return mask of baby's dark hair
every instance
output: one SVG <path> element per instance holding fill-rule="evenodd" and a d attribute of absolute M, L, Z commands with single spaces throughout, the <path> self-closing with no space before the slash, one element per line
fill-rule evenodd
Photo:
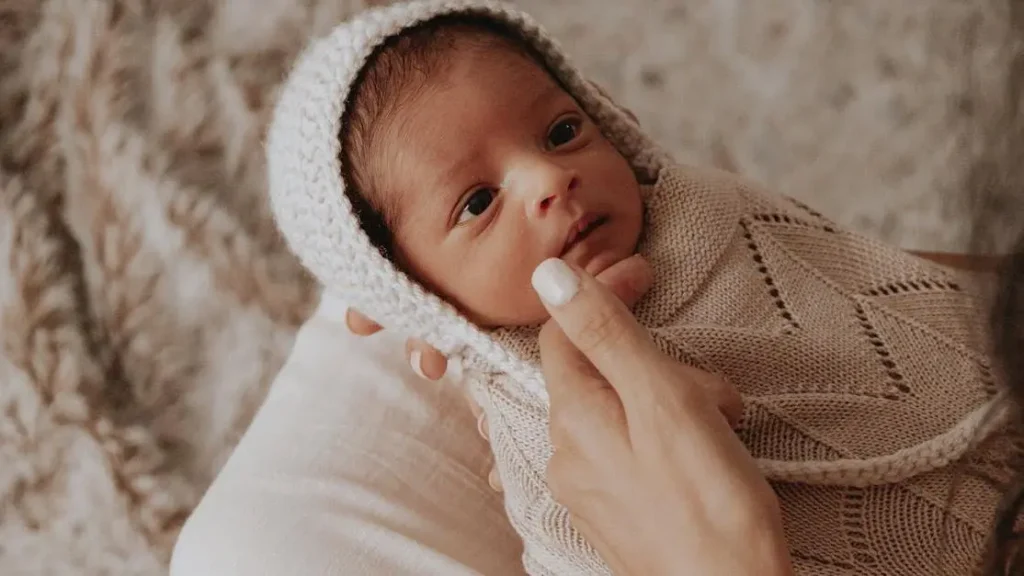
<path fill-rule="evenodd" d="M 496 49 L 509 50 L 542 64 L 543 59 L 515 30 L 497 21 L 481 16 L 460 14 L 435 18 L 388 39 L 377 49 L 359 73 L 345 107 L 339 137 L 342 144 L 341 163 L 346 192 L 363 229 L 382 254 L 393 261 L 395 257 L 392 232 L 396 209 L 395 196 L 382 189 L 384 166 L 378 161 L 383 130 L 396 111 L 408 103 L 437 75 L 445 71 L 446 55 L 457 49 Z"/>

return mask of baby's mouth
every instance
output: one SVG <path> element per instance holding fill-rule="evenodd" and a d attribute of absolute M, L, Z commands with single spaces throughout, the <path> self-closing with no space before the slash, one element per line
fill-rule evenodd
<path fill-rule="evenodd" d="M 595 230 L 607 222 L 608 218 L 605 216 L 598 216 L 587 214 L 577 220 L 570 229 L 560 255 L 560 257 L 564 257 L 571 249 L 584 240 Z"/>

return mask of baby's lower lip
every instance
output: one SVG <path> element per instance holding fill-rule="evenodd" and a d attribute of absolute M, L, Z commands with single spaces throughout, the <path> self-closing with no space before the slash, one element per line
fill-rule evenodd
<path fill-rule="evenodd" d="M 594 233 L 601 229 L 607 224 L 608 220 L 607 216 L 603 216 L 598 218 L 580 235 L 568 246 L 565 249 L 561 255 L 563 258 L 574 252 L 578 252 L 577 248 L 586 244 L 588 239 L 592 237 Z"/>

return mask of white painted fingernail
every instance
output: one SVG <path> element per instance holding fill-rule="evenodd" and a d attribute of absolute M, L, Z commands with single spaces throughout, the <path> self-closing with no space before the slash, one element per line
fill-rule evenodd
<path fill-rule="evenodd" d="M 410 361 L 411 367 L 415 374 L 421 378 L 426 380 L 428 379 L 424 373 L 421 366 L 422 362 L 422 354 L 420 350 L 413 350 L 410 356 Z"/>
<path fill-rule="evenodd" d="M 551 258 L 538 265 L 532 276 L 532 285 L 539 295 L 549 306 L 560 306 L 570 301 L 578 291 L 580 284 L 580 280 L 574 271 L 563 261 L 557 258 Z"/>
<path fill-rule="evenodd" d="M 494 491 L 499 493 L 503 492 L 503 486 L 500 477 L 495 469 L 492 468 L 488 475 L 488 484 Z"/>
<path fill-rule="evenodd" d="M 485 440 L 489 440 L 489 434 L 486 428 L 486 415 L 482 412 L 477 419 L 477 427 L 479 435 Z"/>

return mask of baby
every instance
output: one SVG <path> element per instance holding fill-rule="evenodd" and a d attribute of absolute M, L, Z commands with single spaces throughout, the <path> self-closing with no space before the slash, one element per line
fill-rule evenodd
<path fill-rule="evenodd" d="M 966 573 L 975 566 L 998 495 L 999 449 L 976 453 L 967 462 L 992 472 L 984 477 L 957 474 L 956 462 L 984 435 L 997 389 L 974 318 L 980 308 L 976 298 L 953 273 L 844 230 L 799 204 L 728 174 L 677 165 L 642 132 L 633 119 L 581 76 L 547 34 L 527 16 L 509 7 L 484 2 L 443 0 L 400 4 L 368 11 L 312 44 L 296 65 L 282 92 L 268 138 L 269 182 L 275 218 L 289 244 L 327 291 L 386 325 L 424 339 L 460 363 L 471 389 L 485 409 L 509 518 L 524 541 L 524 564 L 531 574 L 608 574 L 607 567 L 575 530 L 544 484 L 544 470 L 551 451 L 536 334 L 546 315 L 529 282 L 535 266 L 549 257 L 561 257 L 595 274 L 639 251 L 655 270 L 655 284 L 634 312 L 667 355 L 725 376 L 743 392 L 746 406 L 740 435 L 779 494 L 796 570 L 808 574 L 901 574 Z"/>
<path fill-rule="evenodd" d="M 409 274 L 481 326 L 531 325 L 544 321 L 546 312 L 529 285 L 533 269 L 546 258 L 559 256 L 595 274 L 636 251 L 643 225 L 643 210 L 638 182 L 629 164 L 576 101 L 543 66 L 537 53 L 492 20 L 456 15 L 440 19 L 388 41 L 362 71 L 342 122 L 343 166 L 347 168 L 348 194 L 373 242 Z"/>

